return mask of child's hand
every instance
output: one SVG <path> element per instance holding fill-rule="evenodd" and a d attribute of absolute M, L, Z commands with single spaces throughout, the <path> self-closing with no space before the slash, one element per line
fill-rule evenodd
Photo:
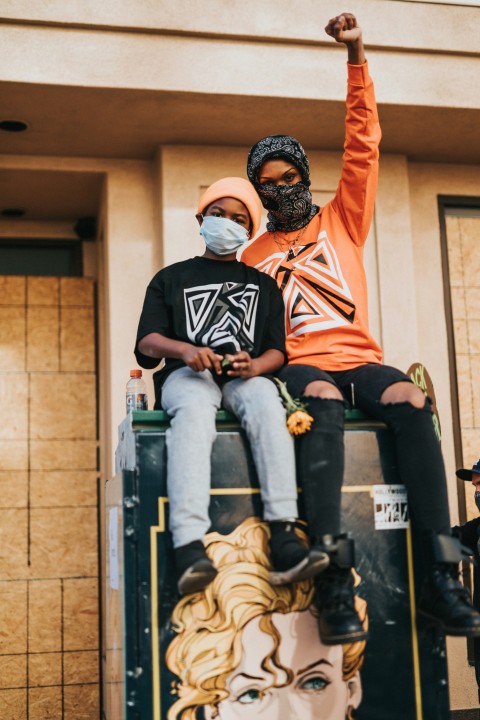
<path fill-rule="evenodd" d="M 248 352 L 244 351 L 240 351 L 234 355 L 225 354 L 225 359 L 229 361 L 231 368 L 227 371 L 227 375 L 231 377 L 237 377 L 248 378 L 256 376 L 255 367 L 255 360 L 251 358 Z"/>
<path fill-rule="evenodd" d="M 358 41 L 362 35 L 362 29 L 357 25 L 357 21 L 354 15 L 350 13 L 344 13 L 329 20 L 328 24 L 325 28 L 325 32 L 336 40 L 336 42 L 348 43 Z"/>
<path fill-rule="evenodd" d="M 220 376 L 222 373 L 221 362 L 222 356 L 217 354 L 211 349 L 207 347 L 199 347 L 191 345 L 188 345 L 182 354 L 181 358 L 186 365 L 195 371 L 200 372 L 206 369 L 210 369 Z"/>

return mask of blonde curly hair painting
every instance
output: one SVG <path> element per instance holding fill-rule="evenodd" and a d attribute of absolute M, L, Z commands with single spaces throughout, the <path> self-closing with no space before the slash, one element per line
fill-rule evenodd
<path fill-rule="evenodd" d="M 255 712 L 269 708 L 268 720 L 276 720 L 275 708 L 288 688 L 293 717 L 303 717 L 348 718 L 361 701 L 361 688 L 359 673 L 364 658 L 365 642 L 329 647 L 321 645 L 311 604 L 314 590 L 312 580 L 281 586 L 271 586 L 268 580 L 270 565 L 268 554 L 268 526 L 256 518 L 248 518 L 229 535 L 209 534 L 205 541 L 207 552 L 218 570 L 217 578 L 203 591 L 181 598 L 172 614 L 173 629 L 176 633 L 166 652 L 166 666 L 178 677 L 176 701 L 168 711 L 167 720 L 197 720 L 197 709 L 203 707 L 206 720 L 213 718 L 228 720 L 239 717 L 254 718 Z M 366 627 L 368 621 L 365 601 L 357 597 L 359 613 Z M 301 656 L 303 666 L 310 651 L 314 662 L 305 667 L 295 669 L 297 655 Z M 322 713 L 328 706 L 328 715 L 318 713 L 322 702 Z M 334 670 L 338 664 L 338 677 L 335 681 Z M 302 653 L 297 651 L 303 636 Z"/>

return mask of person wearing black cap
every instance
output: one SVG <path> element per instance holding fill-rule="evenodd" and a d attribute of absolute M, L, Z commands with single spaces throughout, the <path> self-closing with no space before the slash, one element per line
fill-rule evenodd
<path fill-rule="evenodd" d="M 476 587 L 476 593 L 474 593 L 474 600 L 476 595 L 475 607 L 480 608 L 480 549 L 479 545 L 480 523 L 480 516 L 460 526 L 456 526 L 452 528 L 453 534 L 460 538 L 462 544 L 471 549 L 477 560 L 474 567 L 474 574 L 477 578 Z M 475 503 L 480 512 L 480 459 L 469 469 L 461 468 L 456 471 L 456 475 L 459 479 L 472 483 L 475 488 Z"/>
<path fill-rule="evenodd" d="M 455 535 L 459 536 L 463 545 L 471 549 L 475 555 L 480 561 L 479 535 L 480 531 L 480 516 L 460 526 L 456 526 L 452 529 Z M 475 488 L 475 503 L 480 512 L 480 459 L 478 459 L 471 469 L 462 468 L 456 471 L 456 475 L 459 479 L 472 483 Z M 480 608 L 480 582 L 477 589 L 478 591 L 478 602 L 474 604 Z M 480 563 L 476 563 L 476 569 L 480 581 Z"/>
<path fill-rule="evenodd" d="M 456 476 L 460 479 L 466 481 L 472 481 L 472 484 L 477 488 L 480 483 L 480 459 L 478 459 L 471 469 L 460 469 L 456 471 Z"/>
<path fill-rule="evenodd" d="M 462 555 L 459 540 L 451 536 L 445 469 L 441 452 L 434 430 L 430 403 L 404 372 L 382 364 L 382 351 L 368 328 L 367 286 L 362 252 L 373 216 L 378 177 L 379 144 L 381 135 L 373 87 L 365 57 L 361 30 L 354 15 L 345 13 L 329 20 L 325 33 L 347 46 L 348 64 L 347 116 L 342 173 L 334 198 L 321 209 L 314 204 L 310 190 L 309 161 L 301 144 L 289 135 L 272 135 L 257 142 L 250 150 L 246 171 L 268 213 L 267 231 L 246 247 L 241 260 L 274 277 L 284 296 L 289 364 L 279 373 L 292 395 L 304 399 L 314 420 L 311 430 L 300 439 L 298 470 L 312 543 L 325 548 L 332 562 L 317 583 L 317 602 L 319 633 L 324 644 L 347 643 L 366 637 L 355 610 L 352 571 L 354 560 L 352 540 L 341 534 L 340 511 L 344 464 L 344 409 L 346 399 L 371 417 L 385 422 L 393 432 L 400 481 L 407 487 L 410 509 L 421 534 L 425 559 L 428 569 L 417 610 L 452 635 L 480 636 L 480 615 L 472 607 L 456 575 Z"/>

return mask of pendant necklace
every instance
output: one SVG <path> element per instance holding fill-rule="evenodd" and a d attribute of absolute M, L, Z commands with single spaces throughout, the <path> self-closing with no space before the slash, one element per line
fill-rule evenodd
<path fill-rule="evenodd" d="M 295 247 L 302 237 L 305 232 L 308 224 L 301 228 L 297 235 L 293 240 L 289 242 L 285 240 L 282 241 L 281 239 L 277 237 L 277 232 L 278 231 L 274 230 L 274 241 L 277 246 L 284 252 L 286 252 L 286 248 L 288 248 L 287 257 L 287 261 L 290 261 L 294 259 L 296 255 L 295 251 Z"/>

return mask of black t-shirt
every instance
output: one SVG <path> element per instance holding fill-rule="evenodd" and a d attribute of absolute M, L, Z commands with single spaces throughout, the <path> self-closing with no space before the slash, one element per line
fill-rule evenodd
<path fill-rule="evenodd" d="M 283 299 L 275 281 L 269 276 L 239 261 L 221 261 L 200 257 L 196 257 L 167 267 L 156 274 L 148 286 L 138 327 L 135 354 L 138 364 L 148 370 L 158 366 L 161 360 L 146 356 L 139 351 L 138 342 L 149 333 L 158 333 L 167 337 L 197 346 L 208 346 L 219 354 L 234 353 L 245 349 L 254 359 L 269 349 L 276 349 L 285 354 L 285 328 Z M 153 375 L 157 402 L 155 407 L 159 406 L 161 386 L 170 372 L 185 365 L 181 360 L 166 358 L 164 367 Z"/>

